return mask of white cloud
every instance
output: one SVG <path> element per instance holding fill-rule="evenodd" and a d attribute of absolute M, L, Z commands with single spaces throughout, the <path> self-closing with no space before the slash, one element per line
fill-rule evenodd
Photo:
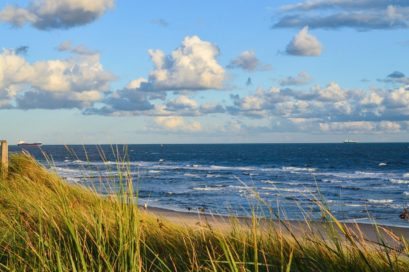
<path fill-rule="evenodd" d="M 235 68 L 242 69 L 248 71 L 267 71 L 272 69 L 271 65 L 267 64 L 263 64 L 257 57 L 255 52 L 253 51 L 243 51 L 239 56 L 232 60 L 228 66 L 227 67 L 231 69 L 237 69 Z"/>
<path fill-rule="evenodd" d="M 409 90 L 404 87 L 401 87 L 391 92 L 389 96 L 389 101 L 394 105 L 404 107 L 409 107 Z"/>
<path fill-rule="evenodd" d="M 332 101 L 336 102 L 337 101 L 342 101 L 346 99 L 347 97 L 347 92 L 343 89 L 337 83 L 333 82 L 329 83 L 326 87 L 322 88 L 319 86 L 317 86 L 313 89 L 319 94 L 319 98 L 323 100 Z"/>
<path fill-rule="evenodd" d="M 199 122 L 195 121 L 188 122 L 183 118 L 179 116 L 170 116 L 166 117 L 156 117 L 155 119 L 155 123 L 160 126 L 168 130 L 175 131 L 194 132 L 198 132 L 202 130 L 202 126 Z"/>
<path fill-rule="evenodd" d="M 309 33 L 309 29 L 306 25 L 300 32 L 296 34 L 296 35 L 292 40 L 287 46 L 286 51 L 286 53 L 290 55 L 301 56 L 317 56 L 321 55 L 322 50 L 322 46 L 318 39 Z"/>
<path fill-rule="evenodd" d="M 192 110 L 197 108 L 198 107 L 198 103 L 194 100 L 186 96 L 182 95 L 172 100 L 167 103 L 167 108 L 173 110 L 189 109 Z"/>
<path fill-rule="evenodd" d="M 378 106 L 376 105 L 381 105 L 384 100 L 384 98 L 375 92 L 371 92 L 363 98 L 360 102 L 363 105 L 373 105 Z"/>
<path fill-rule="evenodd" d="M 104 93 L 109 90 L 110 83 L 115 77 L 103 68 L 98 54 L 90 55 L 76 55 L 67 59 L 61 59 L 38 61 L 31 63 L 21 56 L 10 50 L 5 50 L 0 55 L 0 96 L 3 106 L 26 108 L 71 108 L 73 107 L 82 108 L 91 106 L 93 103 L 101 100 Z M 6 99 L 9 103 L 3 103 Z"/>
<path fill-rule="evenodd" d="M 401 131 L 402 126 L 399 122 L 383 121 L 379 122 L 359 121 L 352 121 L 348 122 L 344 122 L 322 123 L 319 124 L 321 131 L 328 132 L 342 132 L 353 133 L 372 132 L 393 133 Z"/>
<path fill-rule="evenodd" d="M 216 46 L 209 42 L 201 40 L 198 36 L 188 36 L 183 41 L 181 47 L 174 50 L 171 54 L 167 55 L 162 50 L 149 50 L 149 54 L 154 64 L 155 68 L 150 74 L 147 83 L 142 83 L 140 88 L 147 91 L 194 90 L 222 89 L 225 78 L 225 72 L 222 66 L 218 63 L 216 58 L 219 54 L 219 50 Z"/>
<path fill-rule="evenodd" d="M 324 123 L 320 123 L 319 125 L 321 130 L 326 132 L 331 131 L 346 131 L 352 133 L 362 132 L 366 132 L 371 131 L 375 129 L 375 125 L 371 122 L 360 121 L 356 121 L 354 122 L 342 122 Z"/>
<path fill-rule="evenodd" d="M 289 86 L 302 85 L 310 83 L 312 79 L 310 75 L 306 72 L 301 72 L 294 76 L 289 76 L 285 78 L 280 80 L 280 85 L 283 86 Z"/>
<path fill-rule="evenodd" d="M 5 6 L 0 12 L 0 21 L 7 22 L 17 27 L 21 27 L 25 24 L 30 23 L 35 27 L 43 30 L 59 28 L 69 28 L 90 23 L 103 15 L 108 10 L 114 8 L 114 0 L 57 0 L 31 0 L 26 8 L 9 5 Z"/>
<path fill-rule="evenodd" d="M 307 25 L 314 28 L 336 29 L 346 27 L 353 28 L 359 30 L 388 29 L 409 28 L 409 1 L 373 0 L 306 0 L 294 4 L 286 5 L 281 8 L 282 16 L 273 26 L 277 28 L 282 27 L 301 27 Z"/>
<path fill-rule="evenodd" d="M 128 83 L 129 84 L 125 87 L 128 89 L 138 89 L 140 88 L 142 83 L 147 83 L 147 80 L 146 79 L 141 77 L 142 78 L 139 78 L 135 79 Z"/>
<path fill-rule="evenodd" d="M 381 123 L 380 121 L 379 128 L 382 130 L 389 132 L 397 132 L 401 130 L 401 126 L 400 124 L 396 122 L 386 121 L 382 121 Z"/>
<path fill-rule="evenodd" d="M 245 96 L 242 101 L 241 106 L 243 110 L 261 110 L 263 107 L 264 102 L 261 97 L 255 96 Z"/>

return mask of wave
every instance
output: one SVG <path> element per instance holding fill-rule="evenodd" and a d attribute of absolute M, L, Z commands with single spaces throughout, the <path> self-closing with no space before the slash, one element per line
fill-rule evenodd
<path fill-rule="evenodd" d="M 210 168 L 210 170 L 229 171 L 233 170 L 243 171 L 253 171 L 258 169 L 257 167 L 253 167 L 233 166 L 226 166 L 212 165 L 208 168 Z"/>
<path fill-rule="evenodd" d="M 344 181 L 336 179 L 322 179 L 323 182 L 328 183 L 340 183 L 344 182 Z"/>
<path fill-rule="evenodd" d="M 345 203 L 344 206 L 351 207 L 362 207 L 366 205 L 361 204 L 349 203 Z"/>
<path fill-rule="evenodd" d="M 183 176 L 195 178 L 200 178 L 200 175 L 196 174 L 188 173 L 184 173 Z"/>
<path fill-rule="evenodd" d="M 290 188 L 286 188 L 268 187 L 261 187 L 260 189 L 264 190 L 273 191 L 287 192 L 292 193 L 298 193 L 302 194 L 307 193 L 313 193 L 314 191 L 310 189 L 306 188 L 300 189 Z"/>
<path fill-rule="evenodd" d="M 372 204 L 389 204 L 393 203 L 393 200 L 391 199 L 368 199 L 367 201 Z"/>
<path fill-rule="evenodd" d="M 409 192 L 406 191 L 402 193 L 406 196 L 409 196 Z"/>
<path fill-rule="evenodd" d="M 221 178 L 225 176 L 218 174 L 206 174 L 206 178 Z"/>
<path fill-rule="evenodd" d="M 196 187 L 192 188 L 192 190 L 199 191 L 218 191 L 223 190 L 226 188 L 224 187 Z"/>
<path fill-rule="evenodd" d="M 317 173 L 317 175 L 326 177 L 330 176 L 343 179 L 353 180 L 366 178 L 375 179 L 382 179 L 386 177 L 384 176 L 388 176 L 388 173 L 382 172 L 377 172 L 357 171 L 352 171 L 350 172 L 347 171 L 343 172 L 321 172 Z"/>
<path fill-rule="evenodd" d="M 393 178 L 389 179 L 390 182 L 396 184 L 409 184 L 409 180 L 398 179 L 394 179 Z"/>
<path fill-rule="evenodd" d="M 285 171 L 292 172 L 316 172 L 317 170 L 316 168 L 300 167 L 285 166 L 285 167 L 280 168 Z"/>

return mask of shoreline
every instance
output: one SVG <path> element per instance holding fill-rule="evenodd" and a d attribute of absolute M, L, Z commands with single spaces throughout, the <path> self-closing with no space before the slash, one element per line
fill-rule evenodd
<path fill-rule="evenodd" d="M 172 223 L 188 227 L 211 227 L 223 231 L 228 230 L 232 228 L 232 220 L 241 227 L 247 228 L 252 226 L 252 218 L 248 217 L 238 216 L 231 217 L 227 215 L 221 215 L 198 212 L 197 213 L 191 212 L 176 211 L 164 208 L 152 207 L 145 208 L 139 205 L 140 209 L 146 213 L 155 215 L 159 220 L 164 219 Z M 375 243 L 379 241 L 379 236 L 382 236 L 388 244 L 392 246 L 396 244 L 390 235 L 390 231 L 397 236 L 409 239 L 409 227 L 399 226 L 390 226 L 379 224 L 344 222 L 340 221 L 345 227 L 357 236 L 362 237 L 368 241 Z M 279 221 L 276 219 L 271 220 L 267 218 L 258 218 L 258 222 L 261 228 L 270 226 L 279 227 L 285 232 L 290 233 L 286 228 L 290 229 L 293 235 L 300 236 L 311 234 L 316 234 L 324 237 L 328 236 L 328 228 L 332 222 L 327 223 L 315 221 L 285 220 Z M 341 233 L 334 221 L 333 223 L 336 230 Z"/>
<path fill-rule="evenodd" d="M 227 219 L 232 216 L 225 214 L 214 214 L 206 212 L 201 212 L 198 210 L 187 211 L 183 211 L 180 209 L 172 209 L 159 206 L 148 206 L 147 210 L 156 213 L 160 214 L 173 215 L 179 215 L 189 217 L 195 217 L 199 215 L 211 217 L 225 218 Z M 404 219 L 402 225 L 396 225 L 381 223 L 359 222 L 354 219 L 348 219 L 346 220 L 337 220 L 340 222 L 347 225 L 362 225 L 375 226 L 375 225 L 384 227 L 400 229 L 407 229 L 409 232 L 409 221 L 405 224 Z M 305 221 L 297 219 L 285 219 L 281 221 L 295 223 L 304 223 Z M 243 220 L 247 220 L 251 219 L 251 217 L 239 215 L 234 215 L 234 217 Z M 308 221 L 312 223 L 322 224 L 322 222 L 314 220 Z M 144 205 L 138 204 L 139 208 L 144 209 Z M 258 219 L 262 220 L 267 218 L 258 217 Z M 277 219 L 273 219 L 274 221 L 278 221 Z"/>

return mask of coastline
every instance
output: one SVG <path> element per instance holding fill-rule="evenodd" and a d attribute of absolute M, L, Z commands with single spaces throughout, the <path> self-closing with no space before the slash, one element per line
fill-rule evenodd
<path fill-rule="evenodd" d="M 190 212 L 176 211 L 163 208 L 153 207 L 144 208 L 143 206 L 139 206 L 141 210 L 146 213 L 155 215 L 159 220 L 164 219 L 172 223 L 188 227 L 202 227 L 211 226 L 212 228 L 224 231 L 232 229 L 233 225 L 238 225 L 245 228 L 251 228 L 252 224 L 252 218 L 240 216 L 230 217 L 226 215 L 221 215 L 198 212 Z M 370 242 L 377 243 L 381 236 L 391 247 L 395 244 L 390 234 L 392 233 L 398 237 L 403 237 L 409 240 L 409 222 L 408 227 L 400 226 L 392 226 L 364 223 L 341 222 L 346 228 L 354 234 L 359 236 Z M 284 231 L 289 233 L 289 229 L 293 235 L 300 236 L 314 234 L 325 237 L 328 235 L 328 231 L 331 224 L 314 221 L 282 220 L 282 221 L 259 218 L 258 222 L 261 228 L 274 226 L 280 228 Z M 339 228 L 334 225 L 340 234 Z M 233 220 L 235 224 L 232 225 Z"/>

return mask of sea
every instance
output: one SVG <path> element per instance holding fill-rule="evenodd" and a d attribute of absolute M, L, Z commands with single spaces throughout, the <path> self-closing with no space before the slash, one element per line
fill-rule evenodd
<path fill-rule="evenodd" d="M 205 211 L 209 213 L 244 216 L 250 216 L 254 213 L 260 216 L 275 216 L 289 220 L 324 220 L 321 205 L 326 207 L 340 220 L 348 222 L 373 223 L 405 227 L 409 227 L 409 223 L 402 220 L 399 216 L 403 209 L 409 206 L 409 143 L 368 143 L 346 144 L 198 144 L 116 145 L 45 145 L 40 148 L 36 147 L 24 148 L 46 167 L 62 176 L 67 182 L 91 188 L 103 195 L 110 195 L 120 192 L 127 180 L 132 180 L 132 184 L 135 189 L 135 201 L 141 204 L 178 211 L 189 212 Z M 10 146 L 11 152 L 22 151 L 18 146 Z"/>

